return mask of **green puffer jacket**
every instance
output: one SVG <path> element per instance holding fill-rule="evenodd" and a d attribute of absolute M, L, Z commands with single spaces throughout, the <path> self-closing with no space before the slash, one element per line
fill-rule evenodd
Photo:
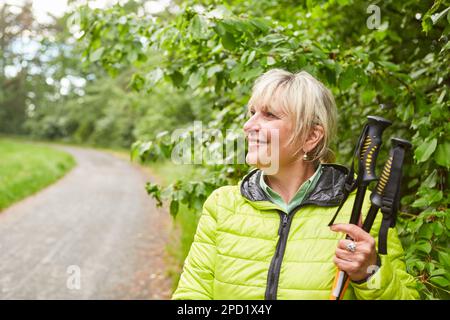
<path fill-rule="evenodd" d="M 339 239 L 343 239 L 346 235 L 331 231 L 328 225 L 343 197 L 342 187 L 348 171 L 345 167 L 335 164 L 323 164 L 322 174 L 313 190 L 308 194 L 300 205 L 287 215 L 267 199 L 258 182 L 261 171 L 256 169 L 250 172 L 237 186 L 225 186 L 214 191 L 205 202 L 191 249 L 186 259 L 178 286 L 173 295 L 172 299 L 329 299 L 336 270 L 333 259 Z M 365 283 L 357 284 L 352 282 L 345 294 L 345 299 L 418 299 L 414 278 L 406 273 L 402 247 L 395 229 L 389 229 L 387 255 L 381 255 L 381 268 Z M 356 191 L 349 195 L 335 223 L 348 223 Z M 381 212 L 377 217 L 371 232 L 372 236 L 376 239 L 381 223 Z M 367 192 L 362 212 L 366 214 L 370 205 L 369 196 Z"/>

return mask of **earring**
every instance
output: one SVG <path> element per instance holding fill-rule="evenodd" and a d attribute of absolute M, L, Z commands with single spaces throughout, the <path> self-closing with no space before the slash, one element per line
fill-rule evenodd
<path fill-rule="evenodd" d="M 308 161 L 309 159 L 307 152 L 305 152 L 303 156 L 303 161 Z"/>

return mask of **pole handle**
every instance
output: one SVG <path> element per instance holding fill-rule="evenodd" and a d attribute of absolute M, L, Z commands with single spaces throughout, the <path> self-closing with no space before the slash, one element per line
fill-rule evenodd
<path fill-rule="evenodd" d="M 376 162 L 378 155 L 382 142 L 381 138 L 384 130 L 393 123 L 388 120 L 381 117 L 373 116 L 368 116 L 368 126 L 367 133 L 362 144 L 359 156 L 359 168 L 358 170 L 361 177 L 361 182 L 366 185 L 372 181 L 378 180 L 375 173 Z"/>

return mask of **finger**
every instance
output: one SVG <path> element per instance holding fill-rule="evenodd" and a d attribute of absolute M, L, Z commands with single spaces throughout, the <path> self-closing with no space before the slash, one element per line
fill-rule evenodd
<path fill-rule="evenodd" d="M 363 224 L 363 219 L 362 214 L 360 214 L 358 224 L 358 226 L 362 228 Z"/>
<path fill-rule="evenodd" d="M 335 256 L 333 260 L 336 266 L 341 270 L 349 274 L 354 272 L 356 269 L 355 263 L 347 261 L 343 259 L 339 258 Z"/>
<path fill-rule="evenodd" d="M 365 263 L 367 259 L 365 255 L 360 253 L 356 253 L 348 252 L 348 251 L 337 248 L 335 254 L 335 256 L 341 259 L 352 263 L 356 266 L 359 267 Z"/>
<path fill-rule="evenodd" d="M 369 256 L 375 248 L 375 244 L 370 242 L 359 242 L 354 244 L 356 244 L 356 248 L 354 252 L 349 251 L 347 246 L 350 242 L 354 242 L 355 241 L 344 239 L 340 240 L 339 240 L 337 248 L 339 248 L 353 254 L 359 254 L 365 256 Z"/>
<path fill-rule="evenodd" d="M 348 250 L 348 246 L 350 243 L 354 243 L 356 244 L 356 248 L 355 252 L 358 248 L 358 243 L 357 243 L 354 241 L 346 239 L 341 239 L 343 240 L 339 240 L 338 244 L 338 248 L 340 248 L 346 250 L 350 252 L 349 248 Z"/>
<path fill-rule="evenodd" d="M 371 236 L 361 228 L 356 225 L 352 224 L 336 224 L 331 226 L 331 230 L 337 232 L 342 232 L 347 234 L 353 239 L 359 241 L 363 240 L 367 240 L 372 237 Z"/>
<path fill-rule="evenodd" d="M 335 252 L 336 257 L 337 257 L 343 260 L 351 262 L 354 261 L 354 253 L 349 252 L 346 250 L 342 250 L 344 249 L 337 248 Z"/>

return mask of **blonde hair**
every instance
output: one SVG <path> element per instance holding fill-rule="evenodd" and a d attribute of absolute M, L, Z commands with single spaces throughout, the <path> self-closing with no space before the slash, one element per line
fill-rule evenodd
<path fill-rule="evenodd" d="M 333 137 L 335 137 L 336 133 L 337 112 L 333 94 L 321 82 L 305 71 L 293 73 L 280 69 L 272 69 L 260 76 L 256 81 L 253 87 L 252 94 L 248 104 L 249 109 L 253 106 L 258 106 L 265 111 L 281 110 L 286 114 L 292 118 L 294 129 L 289 144 L 299 141 L 302 147 L 306 141 L 309 133 L 314 126 L 319 125 L 323 127 L 324 131 L 324 136 L 312 151 L 313 157 L 312 161 L 319 161 L 323 163 L 335 162 L 334 154 L 329 147 Z M 299 149 L 296 154 L 301 150 Z"/>

